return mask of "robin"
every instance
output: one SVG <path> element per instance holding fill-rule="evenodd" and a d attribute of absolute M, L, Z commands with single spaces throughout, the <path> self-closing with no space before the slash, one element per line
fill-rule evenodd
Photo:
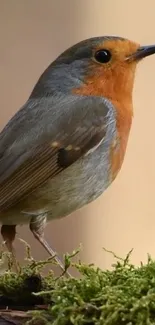
<path fill-rule="evenodd" d="M 145 57 L 155 53 L 155 45 L 142 47 L 137 43 L 120 37 L 104 36 L 85 40 L 73 46 L 60 55 L 44 72 L 39 79 L 27 101 L 6 125 L 0 134 L 0 211 L 1 233 L 8 249 L 13 254 L 13 242 L 16 232 L 16 225 L 29 223 L 30 229 L 37 240 L 42 244 L 49 254 L 53 256 L 55 253 L 45 239 L 44 234 L 44 229 L 47 221 L 57 218 L 64 217 L 99 197 L 115 179 L 123 163 L 132 122 L 133 112 L 132 94 L 137 63 Z M 62 269 L 64 269 L 63 262 L 56 256 L 57 261 Z"/>

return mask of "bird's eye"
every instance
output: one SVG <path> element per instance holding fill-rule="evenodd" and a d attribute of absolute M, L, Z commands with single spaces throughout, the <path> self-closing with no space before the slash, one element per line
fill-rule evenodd
<path fill-rule="evenodd" d="M 103 49 L 102 50 L 98 50 L 95 54 L 95 60 L 101 63 L 107 63 L 109 62 L 111 58 L 111 54 L 109 50 Z"/>

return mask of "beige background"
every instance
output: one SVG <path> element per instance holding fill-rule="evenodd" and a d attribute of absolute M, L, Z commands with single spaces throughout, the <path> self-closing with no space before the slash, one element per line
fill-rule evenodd
<path fill-rule="evenodd" d="M 7 121 L 24 102 L 28 96 L 41 73 L 60 52 L 76 42 L 89 37 L 110 34 L 124 36 L 144 44 L 155 43 L 155 21 L 154 17 L 155 7 L 154 0 L 145 2 L 132 0 L 128 1 L 118 0 L 63 0 L 0 0 L 0 117 L 0 127 L 2 128 Z M 103 246 L 123 256 L 133 247 L 132 261 L 137 264 L 141 260 L 145 261 L 148 252 L 155 256 L 155 147 L 154 143 L 155 129 L 155 56 L 148 58 L 140 64 L 137 74 L 134 95 L 135 116 L 125 161 L 122 170 L 114 183 L 101 198 L 82 210 L 60 221 L 52 221 L 46 230 L 46 235 L 49 241 L 59 253 L 70 251 L 79 246 L 79 242 L 83 244 L 82 259 L 87 262 L 93 262 L 103 267 L 109 267 L 112 261 L 112 257 L 101 250 Z M 32 246 L 33 255 L 39 259 L 47 256 L 43 249 L 35 242 L 27 227 L 18 228 L 19 235 L 28 241 Z M 16 240 L 16 247 L 18 247 L 18 256 L 23 261 L 23 245 Z"/>

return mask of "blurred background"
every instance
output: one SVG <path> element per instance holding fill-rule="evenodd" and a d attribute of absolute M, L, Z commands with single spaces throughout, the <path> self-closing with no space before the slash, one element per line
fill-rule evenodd
<path fill-rule="evenodd" d="M 23 105 L 40 75 L 49 64 L 64 50 L 75 43 L 83 39 L 95 36 L 108 35 L 119 35 L 137 41 L 144 45 L 155 42 L 155 21 L 154 17 L 155 7 L 155 2 L 151 0 L 144 2 L 131 0 L 127 2 L 120 0 L 115 1 L 111 0 L 73 0 L 13 0 L 0 0 L 0 128 L 2 129 L 10 117 Z M 120 173 L 114 183 L 97 201 L 68 217 L 57 221 L 52 221 L 47 227 L 45 233 L 49 242 L 59 254 L 70 252 L 82 243 L 81 259 L 86 262 L 92 262 L 104 268 L 110 267 L 113 260 L 112 256 L 103 251 L 103 246 L 119 255 L 125 256 L 131 248 L 135 248 L 132 255 L 132 263 L 139 264 L 140 260 L 145 262 L 148 252 L 155 257 L 155 149 L 154 141 L 155 135 L 155 56 L 151 56 L 143 61 L 138 68 L 134 91 L 134 119 L 127 151 L 124 163 Z M 37 259 L 48 257 L 46 253 L 34 239 L 27 226 L 18 227 L 18 235 L 24 239 L 31 245 L 33 256 Z M 23 261 L 24 245 L 16 239 L 15 245 L 18 258 Z"/>

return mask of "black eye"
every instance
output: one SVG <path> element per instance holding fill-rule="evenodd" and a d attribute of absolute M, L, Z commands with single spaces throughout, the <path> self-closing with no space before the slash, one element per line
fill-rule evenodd
<path fill-rule="evenodd" d="M 95 53 L 95 57 L 96 61 L 100 62 L 101 63 L 105 63 L 109 62 L 111 58 L 111 54 L 110 51 L 109 51 L 105 49 L 101 49 L 103 50 L 99 50 Z"/>

